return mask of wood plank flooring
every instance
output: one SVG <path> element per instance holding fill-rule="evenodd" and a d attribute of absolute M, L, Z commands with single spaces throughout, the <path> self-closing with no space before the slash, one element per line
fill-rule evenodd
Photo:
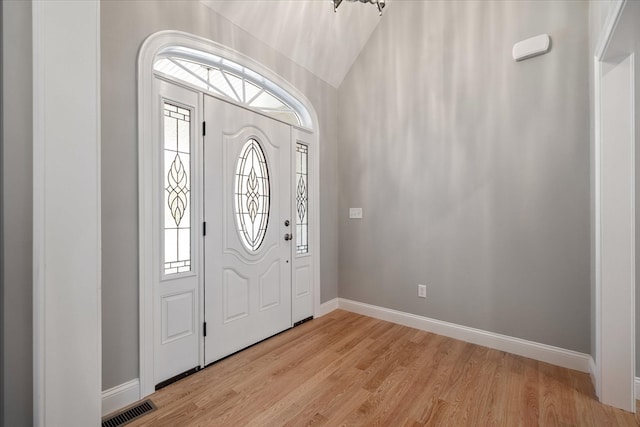
<path fill-rule="evenodd" d="M 336 309 L 328 315 L 304 324 L 221 361 L 150 396 L 159 409 L 133 422 L 131 426 L 419 426 L 640 426 L 633 414 L 598 403 L 588 375 L 518 356 Z"/>

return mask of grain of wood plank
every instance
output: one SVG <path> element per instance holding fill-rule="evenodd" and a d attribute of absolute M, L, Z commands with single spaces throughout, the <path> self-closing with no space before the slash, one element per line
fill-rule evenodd
<path fill-rule="evenodd" d="M 537 361 L 340 310 L 336 311 L 278 335 L 212 365 L 151 395 L 157 410 L 133 422 L 129 426 L 230 426 L 400 426 L 566 426 L 640 426 L 633 414 L 600 404 L 597 400 L 588 374 L 568 370 Z"/>

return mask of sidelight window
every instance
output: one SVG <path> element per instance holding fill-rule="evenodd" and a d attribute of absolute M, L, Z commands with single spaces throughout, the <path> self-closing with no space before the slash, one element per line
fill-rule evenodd
<path fill-rule="evenodd" d="M 296 163 L 296 182 L 295 186 L 296 224 L 296 254 L 307 254 L 309 249 L 308 234 L 308 147 L 306 144 L 296 143 L 296 151 L 295 155 Z"/>
<path fill-rule="evenodd" d="M 166 101 L 163 104 L 164 138 L 164 148 L 163 152 L 164 164 L 164 201 L 163 205 L 164 215 L 164 274 L 168 275 L 191 271 L 191 205 L 190 201 L 191 175 L 190 165 L 191 151 L 191 111 Z"/>

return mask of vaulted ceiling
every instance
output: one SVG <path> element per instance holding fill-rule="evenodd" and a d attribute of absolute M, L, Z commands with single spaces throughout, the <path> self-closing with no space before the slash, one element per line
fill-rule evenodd
<path fill-rule="evenodd" d="M 335 14 L 333 10 L 333 2 L 329 0 L 200 0 L 216 12 L 253 35 L 333 86 L 338 87 L 375 28 L 383 17 L 379 16 L 377 8 L 370 4 L 343 2 Z M 385 14 L 390 6 L 388 2 Z"/>

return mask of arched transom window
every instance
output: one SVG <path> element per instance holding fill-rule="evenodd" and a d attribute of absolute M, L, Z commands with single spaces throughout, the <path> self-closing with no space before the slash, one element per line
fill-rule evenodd
<path fill-rule="evenodd" d="M 186 48 L 177 47 L 166 50 L 159 55 L 154 64 L 154 71 L 172 78 L 177 79 L 215 95 L 265 113 L 273 117 L 291 124 L 307 127 L 312 126 L 310 117 L 304 106 L 279 86 L 257 73 L 228 59 L 211 54 Z"/>

